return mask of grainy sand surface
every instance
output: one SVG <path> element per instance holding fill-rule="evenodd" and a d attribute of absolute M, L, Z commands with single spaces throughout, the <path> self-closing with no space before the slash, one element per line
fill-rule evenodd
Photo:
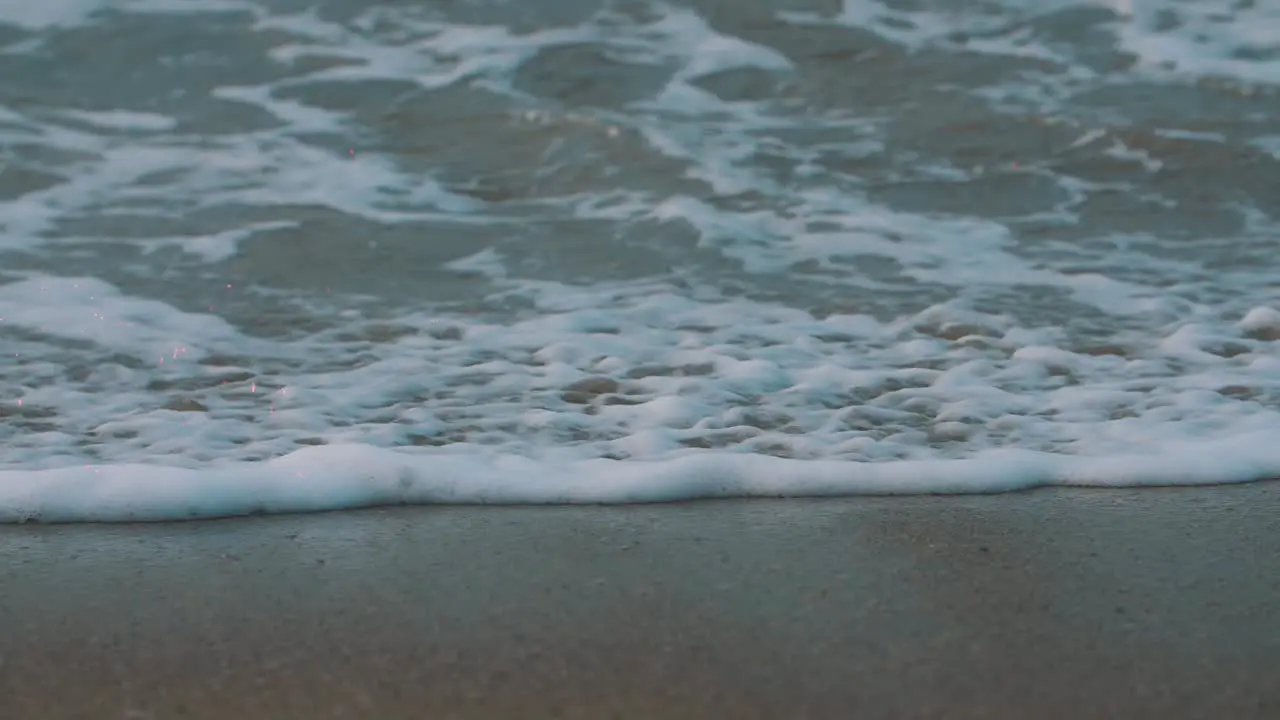
<path fill-rule="evenodd" d="M 415 508 L 193 523 L 122 526 L 25 526 L 0 528 L 0 697 L 10 718 L 643 718 L 1280 718 L 1280 483 L 1245 486 L 1135 491 L 1045 491 L 995 496 L 734 502 L 600 508 Z"/>

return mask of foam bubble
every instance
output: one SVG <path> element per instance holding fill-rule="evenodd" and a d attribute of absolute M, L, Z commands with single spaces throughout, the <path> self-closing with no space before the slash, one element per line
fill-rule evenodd
<path fill-rule="evenodd" d="M 1280 471 L 1280 453 L 1268 432 L 1216 443 L 1195 443 L 1164 454 L 1137 454 L 1094 459 L 1021 452 L 989 452 L 967 460 L 918 461 L 883 464 L 793 460 L 752 455 L 710 453 L 670 460 L 639 463 L 597 459 L 558 464 L 482 453 L 410 453 L 358 445 L 309 448 L 260 464 L 227 464 L 204 470 L 125 465 L 34 471 L 0 471 L 0 522 L 153 521 L 268 513 L 318 511 L 391 504 L 571 504 L 663 502 L 703 498 L 762 497 L 825 497 L 867 494 L 974 493 L 1005 491 L 1050 485 L 1125 486 L 1241 482 L 1276 476 Z"/>
<path fill-rule="evenodd" d="M 1276 473 L 1280 459 L 1264 438 L 1280 429 L 1280 381 L 1268 335 L 1276 311 L 1258 307 L 1233 323 L 1178 325 L 1146 348 L 1099 352 L 971 308 L 944 304 L 890 323 L 855 315 L 813 316 L 803 311 L 739 300 L 695 301 L 660 286 L 576 289 L 544 283 L 532 317 L 494 322 L 436 313 L 370 321 L 353 311 L 336 327 L 280 339 L 249 338 L 214 316 L 185 313 L 89 279 L 32 278 L 0 287 L 0 331 L 9 332 L 22 364 L 0 374 L 11 422 L 0 492 L 0 514 L 9 519 L 88 520 L 143 519 L 328 508 L 392 502 L 628 502 L 728 496 L 990 491 L 1055 483 L 1114 485 L 1248 480 Z M 1230 461 L 1204 455 L 1232 448 Z"/>
<path fill-rule="evenodd" d="M 42 277 L 0 285 L 0 320 L 8 327 L 19 327 L 51 337 L 90 342 L 102 348 L 131 354 L 140 358 L 163 358 L 170 355 L 183 355 L 205 343 L 211 344 L 240 337 L 225 321 L 215 316 L 183 313 L 161 302 L 123 296 L 117 289 L 98 279 Z"/>
<path fill-rule="evenodd" d="M 63 25 L 77 24 L 85 21 L 89 15 L 103 6 L 102 0 L 50 0 L 46 2 L 33 3 L 20 0 L 3 0 L 0 4 L 0 22 L 34 30 Z"/>
<path fill-rule="evenodd" d="M 260 7 L 256 4 L 234 0 L 42 0 L 38 2 L 27 2 L 23 0 L 0 0 L 0 24 L 9 24 L 30 30 L 37 30 L 82 25 L 92 21 L 94 15 L 108 9 L 116 11 L 174 13 L 206 13 L 236 11 L 256 11 Z"/>
<path fill-rule="evenodd" d="M 1203 2 L 1136 2 L 1128 5 L 1127 19 L 1119 28 L 1121 47 L 1137 56 L 1145 69 L 1163 73 L 1198 76 L 1216 76 L 1246 82 L 1272 84 L 1280 83 L 1280 9 L 1269 3 L 1238 3 L 1225 0 Z"/>
<path fill-rule="evenodd" d="M 66 117 L 84 122 L 103 129 L 114 130 L 157 132 L 172 130 L 176 125 L 176 121 L 170 117 L 153 113 L 144 113 L 119 110 L 92 112 L 84 111 L 69 111 L 61 113 Z"/>

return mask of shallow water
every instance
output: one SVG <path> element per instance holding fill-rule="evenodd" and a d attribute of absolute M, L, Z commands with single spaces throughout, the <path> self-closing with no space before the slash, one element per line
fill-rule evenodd
<path fill-rule="evenodd" d="M 954 1 L 449 2 L 409 3 L 194 0 L 0 2 L 0 351 L 0 518 L 119 519 L 422 501 L 622 501 L 708 495 L 992 490 L 1046 483 L 1109 484 L 1233 481 L 1280 475 L 1280 292 L 1280 13 L 1263 3 Z"/>

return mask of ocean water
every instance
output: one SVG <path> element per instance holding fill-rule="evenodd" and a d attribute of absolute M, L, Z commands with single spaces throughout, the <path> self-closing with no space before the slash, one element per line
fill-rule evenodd
<path fill-rule="evenodd" d="M 1049 484 L 1116 485 L 1238 482 L 1280 476 L 1280 10 L 1269 2 L 1197 0 L 434 0 L 0 0 L 0 521 L 158 520 L 405 503 L 616 503 L 705 497 L 987 492 Z"/>

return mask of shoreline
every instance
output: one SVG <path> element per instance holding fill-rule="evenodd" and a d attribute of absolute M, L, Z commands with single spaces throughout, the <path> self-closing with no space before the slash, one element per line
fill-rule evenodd
<path fill-rule="evenodd" d="M 0 694 L 15 717 L 296 718 L 359 717 L 887 718 L 1120 717 L 1127 718 L 1274 717 L 1280 710 L 1273 669 L 1280 657 L 1280 483 L 1264 482 L 1209 487 L 1041 489 L 995 494 L 721 501 L 611 506 L 431 506 L 145 524 L 34 524 L 0 527 Z"/>
<path fill-rule="evenodd" d="M 1258 430 L 1232 438 L 1182 446 L 1167 452 L 1137 456 L 1082 457 L 1023 451 L 1000 451 L 972 457 L 874 462 L 793 459 L 764 455 L 708 451 L 649 461 L 581 460 L 556 464 L 518 456 L 483 457 L 473 453 L 420 454 L 389 447 L 349 444 L 311 446 L 263 461 L 194 468 L 164 465 L 90 465 L 0 472 L 0 523 L 158 522 L 405 506 L 579 506 L 675 503 L 698 500 L 783 499 L 984 495 L 1040 488 L 1126 488 L 1203 487 L 1268 481 L 1280 462 L 1273 436 Z"/>

